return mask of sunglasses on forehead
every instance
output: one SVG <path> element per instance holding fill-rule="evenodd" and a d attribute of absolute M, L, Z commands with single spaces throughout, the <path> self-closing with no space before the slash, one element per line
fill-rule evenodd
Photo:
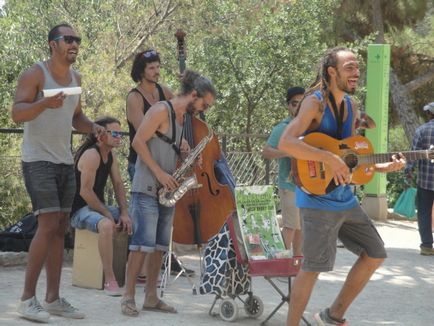
<path fill-rule="evenodd" d="M 156 57 L 158 55 L 156 51 L 154 50 L 147 50 L 149 51 L 145 51 L 143 54 L 143 55 L 145 58 L 149 58 Z"/>
<path fill-rule="evenodd" d="M 53 41 L 57 41 L 58 40 L 63 39 L 65 43 L 69 44 L 73 44 L 71 43 L 76 42 L 79 46 L 81 42 L 81 38 L 77 36 L 67 35 L 60 35 L 62 36 L 57 36 L 57 37 L 53 39 Z"/>
<path fill-rule="evenodd" d="M 123 136 L 122 133 L 123 132 L 117 131 L 107 130 L 107 133 L 110 133 L 112 137 L 117 138 L 121 138 Z"/>

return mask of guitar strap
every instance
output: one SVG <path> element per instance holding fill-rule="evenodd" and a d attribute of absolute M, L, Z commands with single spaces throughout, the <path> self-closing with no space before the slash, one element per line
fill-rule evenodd
<path fill-rule="evenodd" d="M 330 91 L 329 96 L 329 98 L 335 117 L 337 124 L 337 133 L 336 138 L 340 140 L 343 138 L 343 127 L 344 113 L 345 99 L 343 99 L 340 106 L 339 111 L 338 110 L 336 102 L 334 97 L 332 93 Z"/>

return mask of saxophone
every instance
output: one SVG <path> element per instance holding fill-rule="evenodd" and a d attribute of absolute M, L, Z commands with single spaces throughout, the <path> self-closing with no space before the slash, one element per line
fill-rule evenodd
<path fill-rule="evenodd" d="M 195 173 L 191 174 L 193 165 L 200 154 L 204 149 L 208 143 L 212 140 L 213 135 L 213 131 L 207 126 L 208 130 L 208 135 L 201 140 L 194 149 L 190 151 L 188 155 L 182 163 L 182 165 L 176 170 L 172 176 L 178 182 L 179 186 L 175 189 L 171 191 L 165 188 L 161 188 L 158 192 L 159 199 L 159 203 L 167 207 L 173 207 L 180 198 L 189 190 L 193 188 L 198 187 L 198 183 Z"/>

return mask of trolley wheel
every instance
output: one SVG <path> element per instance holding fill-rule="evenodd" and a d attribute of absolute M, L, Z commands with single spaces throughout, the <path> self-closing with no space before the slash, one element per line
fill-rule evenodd
<path fill-rule="evenodd" d="M 231 322 L 235 321 L 238 317 L 239 308 L 234 299 L 228 298 L 223 300 L 222 301 L 219 308 L 219 312 L 220 316 L 224 321 Z"/>
<path fill-rule="evenodd" d="M 264 310 L 264 305 L 262 301 L 258 296 L 252 295 L 253 296 L 249 296 L 245 302 L 244 307 L 245 311 L 248 316 L 253 318 L 257 318 L 262 315 L 262 314 Z"/>

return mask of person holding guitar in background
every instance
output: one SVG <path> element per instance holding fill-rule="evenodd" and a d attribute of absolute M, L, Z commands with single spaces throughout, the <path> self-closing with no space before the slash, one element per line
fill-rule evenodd
<path fill-rule="evenodd" d="M 331 172 L 334 189 L 323 195 L 308 194 L 298 186 L 296 190 L 296 204 L 300 209 L 300 213 L 303 223 L 303 249 L 304 261 L 301 269 L 295 279 L 291 295 L 287 320 L 287 326 L 298 325 L 320 272 L 331 271 L 335 262 L 336 250 L 336 242 L 338 237 L 347 248 L 358 256 L 338 296 L 330 307 L 314 315 L 317 325 L 346 325 L 344 315 L 350 305 L 367 283 L 372 275 L 387 256 L 384 244 L 370 219 L 360 206 L 349 185 L 352 175 L 348 166 L 341 157 L 329 151 L 307 144 L 298 137 L 314 132 L 321 133 L 337 139 L 343 139 L 351 136 L 355 133 L 357 110 L 355 104 L 347 94 L 354 94 L 360 74 L 358 62 L 354 53 L 347 48 L 337 47 L 328 51 L 323 58 L 319 74 L 321 78 L 318 84 L 309 90 L 302 101 L 297 115 L 286 128 L 279 142 L 278 149 L 297 159 L 308 160 L 313 163 L 322 162 Z M 372 165 L 371 172 L 391 172 L 404 168 L 406 161 L 402 155 L 392 155 L 389 162 Z"/>
<path fill-rule="evenodd" d="M 304 95 L 305 89 L 301 87 L 290 87 L 287 91 L 286 99 L 288 111 L 288 116 L 273 128 L 267 142 L 263 147 L 262 152 L 262 156 L 267 159 L 278 159 L 279 172 L 278 177 L 278 192 L 280 200 L 282 219 L 282 234 L 286 248 L 288 250 L 292 249 L 293 257 L 302 256 L 301 246 L 302 238 L 301 225 L 299 211 L 295 204 L 295 187 L 291 177 L 291 160 L 286 153 L 276 149 L 280 138 L 285 128 L 294 117 L 300 102 Z"/>
<path fill-rule="evenodd" d="M 158 83 L 160 75 L 160 65 L 161 61 L 160 54 L 154 49 L 148 49 L 137 54 L 134 59 L 130 75 L 133 80 L 138 85 L 129 91 L 126 102 L 126 111 L 129 133 L 130 144 L 128 158 L 128 171 L 131 182 L 134 176 L 137 154 L 131 145 L 137 130 L 145 114 L 151 106 L 161 101 L 173 99 L 173 93 L 167 86 Z M 152 267 L 159 270 L 162 261 L 153 253 L 148 255 L 137 279 L 137 285 L 145 285 L 147 270 Z M 181 270 L 180 262 L 173 256 L 171 260 L 171 270 L 177 273 Z M 189 275 L 193 275 L 194 271 L 183 268 Z"/>

